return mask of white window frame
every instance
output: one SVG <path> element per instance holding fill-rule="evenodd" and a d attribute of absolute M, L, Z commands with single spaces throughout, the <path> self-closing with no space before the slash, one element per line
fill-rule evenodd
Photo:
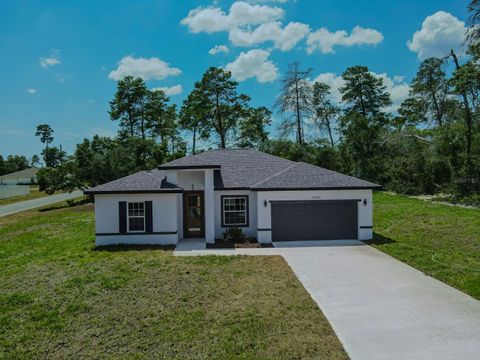
<path fill-rule="evenodd" d="M 248 227 L 249 225 L 249 196 L 247 195 L 235 195 L 227 196 L 229 195 L 226 195 L 222 196 L 222 227 L 228 228 L 229 227 Z M 232 199 L 243 199 L 245 202 L 245 209 L 243 210 L 225 210 L 225 201 Z M 235 224 L 229 224 L 226 222 L 226 218 L 225 214 L 228 213 L 237 213 L 240 212 L 244 212 L 245 214 L 245 222 L 240 224 L 239 223 Z"/>
<path fill-rule="evenodd" d="M 126 210 L 127 212 L 127 232 L 130 233 L 145 233 L 146 231 L 146 215 L 145 213 L 146 209 L 145 205 L 145 201 L 133 201 L 131 202 L 127 202 Z M 143 204 L 143 216 L 130 216 L 129 213 L 129 205 L 131 204 Z M 130 218 L 143 218 L 143 230 L 130 230 Z"/>

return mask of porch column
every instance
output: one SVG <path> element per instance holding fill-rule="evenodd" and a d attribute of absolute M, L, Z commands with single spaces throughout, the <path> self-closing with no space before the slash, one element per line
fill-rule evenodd
<path fill-rule="evenodd" d="M 204 192 L 205 212 L 205 238 L 207 243 L 213 244 L 215 241 L 215 234 L 214 211 L 214 184 L 213 169 L 205 169 L 205 188 Z"/>

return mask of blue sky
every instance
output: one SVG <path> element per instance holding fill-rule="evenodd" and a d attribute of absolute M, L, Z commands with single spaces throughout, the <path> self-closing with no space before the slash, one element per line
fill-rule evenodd
<path fill-rule="evenodd" d="M 430 56 L 440 56 L 452 47 L 461 52 L 467 1 L 451 0 L 409 0 L 397 1 L 313 0 L 189 1 L 169 0 L 117 1 L 38 1 L 4 0 L 0 4 L 0 155 L 23 154 L 29 157 L 44 147 L 34 135 L 36 125 L 47 122 L 55 129 L 55 143 L 71 153 L 79 141 L 94 134 L 113 136 L 118 128 L 108 117 L 108 103 L 114 95 L 117 79 L 127 74 L 142 76 L 150 88 L 167 87 L 173 102 L 180 105 L 196 81 L 210 65 L 228 68 L 240 83 L 240 90 L 252 96 L 252 105 L 271 107 L 278 92 L 280 79 L 289 62 L 297 60 L 305 67 L 313 67 L 313 77 L 330 83 L 334 89 L 333 100 L 339 100 L 335 91 L 341 84 L 340 76 L 347 66 L 366 65 L 386 82 L 396 105 L 408 94 L 408 84 L 414 75 L 421 59 Z M 219 52 L 211 50 L 218 45 Z"/>

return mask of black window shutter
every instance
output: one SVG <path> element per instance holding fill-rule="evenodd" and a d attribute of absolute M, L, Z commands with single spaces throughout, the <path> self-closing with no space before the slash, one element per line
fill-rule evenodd
<path fill-rule="evenodd" d="M 127 218 L 126 207 L 126 203 L 125 201 L 121 201 L 120 203 L 119 201 L 119 233 L 123 234 L 127 232 L 127 223 L 126 225 Z"/>
<path fill-rule="evenodd" d="M 152 233 L 153 231 L 153 222 L 152 205 L 152 201 L 145 201 L 145 217 L 146 229 L 146 233 Z"/>

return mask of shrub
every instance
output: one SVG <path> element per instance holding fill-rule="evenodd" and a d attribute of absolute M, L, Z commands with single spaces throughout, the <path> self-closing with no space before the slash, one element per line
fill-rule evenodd
<path fill-rule="evenodd" d="M 226 242 L 232 242 L 237 243 L 246 242 L 247 237 L 246 237 L 241 228 L 235 227 L 231 227 L 226 230 L 223 234 L 223 240 Z"/>

